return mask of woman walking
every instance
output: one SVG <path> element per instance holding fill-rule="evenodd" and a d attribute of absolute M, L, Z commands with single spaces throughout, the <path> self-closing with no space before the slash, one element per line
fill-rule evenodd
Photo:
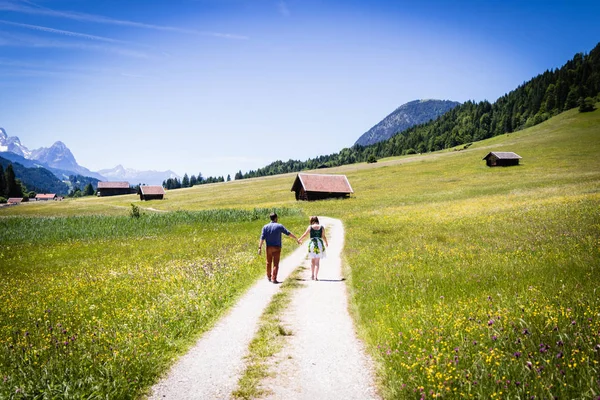
<path fill-rule="evenodd" d="M 318 275 L 320 263 L 320 259 L 326 256 L 325 248 L 328 244 L 324 228 L 319 222 L 318 216 L 310 216 L 310 224 L 307 229 L 299 239 L 300 242 L 305 236 L 309 235 L 308 255 L 311 260 L 311 280 L 318 280 Z"/>

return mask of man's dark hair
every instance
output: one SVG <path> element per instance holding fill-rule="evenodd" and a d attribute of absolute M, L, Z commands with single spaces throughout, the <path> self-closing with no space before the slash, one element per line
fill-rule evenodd
<path fill-rule="evenodd" d="M 270 214 L 270 217 L 271 221 L 275 221 L 278 217 L 278 215 L 274 212 Z"/>

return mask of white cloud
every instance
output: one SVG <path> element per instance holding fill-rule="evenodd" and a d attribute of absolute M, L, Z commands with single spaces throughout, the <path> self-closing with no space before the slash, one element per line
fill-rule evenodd
<path fill-rule="evenodd" d="M 67 38 L 80 39 L 84 39 L 91 42 L 77 41 L 69 41 L 53 38 L 44 37 L 37 35 L 30 35 L 13 32 L 9 33 L 0 31 L 0 46 L 51 48 L 72 49 L 90 51 L 100 51 L 134 58 L 145 59 L 153 58 L 147 52 L 129 48 L 122 45 L 129 45 L 133 43 L 115 39 L 62 30 L 40 26 L 17 23 L 0 20 L 0 24 L 6 24 L 40 32 L 53 34 Z M 148 47 L 141 45 L 135 45 L 138 47 Z"/>
<path fill-rule="evenodd" d="M 44 32 L 85 39 L 99 41 L 114 43 L 129 43 L 127 42 L 110 38 L 87 34 L 69 31 L 35 25 L 26 24 L 8 21 L 4 20 L 0 20 L 0 23 L 3 24 L 15 26 Z"/>
<path fill-rule="evenodd" d="M 0 1 L 0 10 L 10 11 L 28 14 L 34 14 L 80 21 L 123 26 L 145 29 L 164 31 L 169 31 L 186 34 L 210 36 L 228 39 L 248 39 L 247 36 L 229 33 L 201 31 L 168 26 L 143 23 L 134 21 L 122 20 L 112 18 L 99 15 L 67 11 L 58 11 L 37 5 L 35 3 L 24 1 L 20 2 L 10 1 Z"/>

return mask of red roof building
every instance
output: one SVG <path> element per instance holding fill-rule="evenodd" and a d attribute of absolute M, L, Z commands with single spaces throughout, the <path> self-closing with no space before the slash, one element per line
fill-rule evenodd
<path fill-rule="evenodd" d="M 36 201 L 41 201 L 56 200 L 57 198 L 56 194 L 37 194 L 35 198 Z"/>
<path fill-rule="evenodd" d="M 163 199 L 165 192 L 163 186 L 152 186 L 146 185 L 148 186 L 140 186 L 139 196 L 140 194 L 140 200 L 146 200 Z"/>
<path fill-rule="evenodd" d="M 24 199 L 20 197 L 18 198 L 8 198 L 7 203 L 10 204 L 20 204 L 23 200 Z"/>
<path fill-rule="evenodd" d="M 330 198 L 348 197 L 350 194 L 354 193 L 346 175 L 341 175 L 309 174 L 301 173 L 297 175 L 291 190 L 296 193 L 296 200 L 310 200 L 308 201 Z"/>

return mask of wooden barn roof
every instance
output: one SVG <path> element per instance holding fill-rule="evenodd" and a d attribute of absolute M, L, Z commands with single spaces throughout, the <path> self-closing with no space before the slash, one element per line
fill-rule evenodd
<path fill-rule="evenodd" d="M 18 204 L 22 202 L 23 200 L 24 199 L 20 197 L 18 198 L 8 198 L 7 203 L 14 204 Z"/>
<path fill-rule="evenodd" d="M 306 192 L 342 193 L 353 193 L 350 183 L 345 175 L 306 174 L 301 173 L 297 175 L 291 190 L 292 191 L 296 191 L 302 186 Z"/>
<path fill-rule="evenodd" d="M 494 156 L 498 159 L 521 159 L 522 157 L 517 154 L 513 152 L 490 152 L 482 159 L 484 160 L 488 159 L 490 156 Z"/>
<path fill-rule="evenodd" d="M 129 186 L 129 182 L 98 182 L 98 184 L 97 188 L 100 189 L 129 189 L 130 185 Z"/>
<path fill-rule="evenodd" d="M 35 198 L 38 199 L 54 199 L 56 196 L 56 194 L 37 194 Z"/>
<path fill-rule="evenodd" d="M 157 195 L 161 194 L 163 195 L 165 194 L 164 190 L 162 186 L 152 186 L 148 185 L 146 186 L 140 186 L 141 193 L 144 195 Z"/>

